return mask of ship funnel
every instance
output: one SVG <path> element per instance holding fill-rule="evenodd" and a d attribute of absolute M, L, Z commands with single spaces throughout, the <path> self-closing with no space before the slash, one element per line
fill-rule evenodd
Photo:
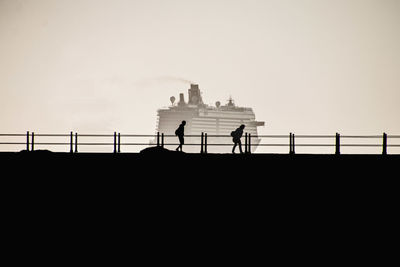
<path fill-rule="evenodd" d="M 182 106 L 185 105 L 184 96 L 184 94 L 182 93 L 180 93 L 180 99 L 178 103 L 178 106 Z"/>
<path fill-rule="evenodd" d="M 190 87 L 189 91 L 188 89 L 189 97 L 188 104 L 196 105 L 200 105 L 203 104 L 203 103 L 200 90 L 198 84 L 191 84 Z"/>

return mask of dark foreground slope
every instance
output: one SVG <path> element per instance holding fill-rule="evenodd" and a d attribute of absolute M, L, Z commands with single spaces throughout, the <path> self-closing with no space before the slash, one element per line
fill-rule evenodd
<path fill-rule="evenodd" d="M 187 154 L 158 149 L 150 149 L 138 154 L 122 153 L 118 154 L 106 153 L 54 153 L 46 151 L 11 153 L 1 153 L 0 158 L 3 182 L 12 184 L 17 192 L 23 192 L 22 196 L 48 194 L 55 198 L 65 195 L 71 202 L 82 197 L 93 198 L 106 196 L 114 199 L 132 197 L 146 199 L 143 203 L 176 198 L 183 205 L 188 198 L 199 202 L 207 202 L 217 198 L 232 201 L 239 199 L 270 199 L 270 201 L 279 203 L 309 199 L 317 205 L 320 198 L 335 202 L 344 202 L 348 199 L 359 199 L 363 196 L 384 198 L 394 196 L 390 192 L 397 189 L 396 183 L 399 177 L 400 155 L 308 155 L 258 154 L 233 155 L 229 154 Z"/>
<path fill-rule="evenodd" d="M 139 154 L 122 153 L 118 154 L 106 153 L 54 153 L 46 151 L 11 153 L 1 153 L 0 158 L 2 173 L 2 184 L 7 185 L 5 192 L 13 194 L 12 199 L 27 201 L 42 199 L 48 206 L 59 201 L 71 204 L 91 203 L 95 206 L 105 201 L 116 209 L 130 209 L 132 204 L 147 211 L 166 205 L 192 210 L 199 206 L 208 206 L 208 211 L 222 212 L 231 208 L 243 208 L 264 213 L 266 208 L 280 212 L 286 212 L 299 205 L 304 208 L 314 207 L 322 211 L 333 205 L 344 211 L 353 213 L 368 207 L 383 210 L 397 203 L 400 155 L 309 155 L 257 154 L 236 155 L 226 154 L 188 154 L 169 151 L 155 148 L 146 150 Z"/>
<path fill-rule="evenodd" d="M 76 263 L 76 256 L 89 258 L 90 262 L 99 261 L 115 264 L 120 259 L 143 259 L 147 262 L 197 262 L 232 262 L 245 264 L 266 263 L 335 263 L 386 262 L 394 252 L 390 242 L 397 226 L 398 180 L 400 156 L 386 155 L 251 155 L 185 154 L 151 149 L 139 154 L 117 154 L 55 153 L 44 151 L 13 153 L 0 153 L 1 172 L 3 241 L 11 248 L 18 248 L 14 260 L 23 253 L 32 262 L 47 259 L 52 255 Z"/>
<path fill-rule="evenodd" d="M 187 186 L 194 190 L 211 190 L 220 187 L 225 189 L 236 187 L 236 189 L 266 190 L 274 186 L 278 186 L 283 190 L 295 187 L 296 191 L 317 189 L 321 186 L 328 190 L 342 190 L 354 186 L 361 187 L 390 183 L 397 179 L 400 165 L 400 155 L 312 155 L 298 154 L 294 155 L 280 154 L 189 154 L 176 152 L 155 148 L 151 148 L 136 154 L 126 153 L 115 154 L 111 153 L 53 153 L 49 151 L 42 151 L 11 153 L 0 153 L 0 160 L 3 171 L 3 179 L 11 182 L 20 181 L 27 181 L 34 186 L 41 186 L 45 188 L 52 185 L 60 185 L 60 189 L 65 188 L 79 188 L 85 186 L 98 186 L 102 185 L 119 186 L 123 189 L 132 189 L 138 186 L 161 187 L 165 190 L 176 190 L 183 189 Z"/>

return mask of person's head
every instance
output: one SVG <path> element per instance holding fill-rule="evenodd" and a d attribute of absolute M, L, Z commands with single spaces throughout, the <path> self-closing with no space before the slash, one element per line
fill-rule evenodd
<path fill-rule="evenodd" d="M 245 127 L 245 125 L 243 124 L 239 127 L 243 130 Z"/>
<path fill-rule="evenodd" d="M 186 125 L 186 121 L 184 119 L 181 124 L 184 125 Z"/>

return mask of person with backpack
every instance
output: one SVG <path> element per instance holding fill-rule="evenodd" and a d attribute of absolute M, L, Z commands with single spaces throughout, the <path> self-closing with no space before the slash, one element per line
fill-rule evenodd
<path fill-rule="evenodd" d="M 182 153 L 182 147 L 184 143 L 184 126 L 186 125 L 186 121 L 183 120 L 177 129 L 176 128 L 175 135 L 177 135 L 178 136 L 180 144 L 179 145 L 176 149 L 176 151 L 179 151 L 179 149 Z"/>
<path fill-rule="evenodd" d="M 235 154 L 236 145 L 237 146 L 239 146 L 240 153 L 243 154 L 241 143 L 241 138 L 243 134 L 243 131 L 245 127 L 246 126 L 242 124 L 241 126 L 234 131 L 231 132 L 231 136 L 233 137 L 234 147 L 233 145 L 232 153 Z"/>

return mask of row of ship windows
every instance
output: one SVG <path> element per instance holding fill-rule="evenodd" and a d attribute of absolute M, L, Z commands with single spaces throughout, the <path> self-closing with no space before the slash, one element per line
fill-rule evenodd
<path fill-rule="evenodd" d="M 203 126 L 197 125 L 199 126 L 194 126 L 190 127 L 190 130 L 193 131 L 231 131 L 236 129 L 240 126 L 237 125 L 229 127 L 217 127 L 202 125 Z M 158 127 L 158 129 L 163 131 L 174 132 L 177 127 L 170 127 L 172 126 L 166 127 L 161 125 L 161 126 Z M 256 132 L 257 130 L 254 126 L 252 127 L 246 127 L 245 130 L 246 131 Z"/>
<path fill-rule="evenodd" d="M 210 129 L 217 129 L 215 128 L 224 129 L 230 129 L 234 128 L 234 129 L 238 128 L 241 124 L 242 123 L 236 123 L 238 124 L 224 125 L 219 125 L 213 124 L 215 125 L 201 124 L 203 125 L 197 124 L 192 124 L 191 127 L 193 129 L 201 129 L 205 128 Z M 174 129 L 178 127 L 180 125 L 172 124 L 160 124 L 159 123 L 158 128 L 169 129 Z M 246 125 L 246 129 L 256 129 L 256 126 L 252 125 L 248 125 L 244 124 Z"/>
<path fill-rule="evenodd" d="M 191 129 L 221 129 L 219 130 L 224 129 L 228 130 L 231 129 L 235 129 L 239 127 L 241 125 L 227 126 L 219 126 L 219 127 L 203 125 L 192 125 Z M 253 126 L 248 126 L 250 127 L 246 127 L 245 129 L 257 129 Z"/>
<path fill-rule="evenodd" d="M 210 111 L 212 112 L 200 112 L 196 114 L 196 112 L 189 112 L 190 114 L 197 115 L 197 114 L 203 118 L 205 118 L 202 116 L 214 117 L 218 117 L 216 118 L 222 117 L 224 118 L 229 116 L 234 117 L 253 117 L 255 116 L 253 112 L 251 111 L 238 112 L 232 111 L 225 111 L 222 113 L 218 111 L 214 112 Z M 158 116 L 178 117 L 182 117 L 182 115 L 186 115 L 189 113 L 187 112 L 171 112 L 167 110 L 163 111 L 164 110 L 159 110 L 158 112 Z"/>
<path fill-rule="evenodd" d="M 236 124 L 234 125 L 223 125 L 225 126 L 219 125 L 220 126 L 212 125 L 193 125 L 190 127 L 187 126 L 186 129 L 190 128 L 193 130 L 211 130 L 215 129 L 224 130 L 233 130 L 239 127 L 240 125 L 241 124 Z M 158 125 L 157 128 L 159 129 L 163 129 L 174 130 L 179 126 L 177 125 Z M 252 130 L 256 131 L 256 127 L 254 126 L 246 126 L 245 130 Z"/>
<path fill-rule="evenodd" d="M 251 117 L 247 116 L 239 117 L 237 116 L 233 118 L 214 118 L 216 117 L 211 118 L 207 118 L 203 117 L 199 118 L 199 117 L 192 118 L 193 121 L 199 121 L 203 122 L 212 121 L 229 122 L 245 120 L 245 121 L 250 120 L 250 121 L 255 119 L 255 117 L 253 116 Z M 183 120 L 186 117 L 178 116 L 163 116 L 162 119 L 164 121 L 171 121 L 175 122 Z M 160 117 L 157 117 L 158 120 L 160 120 Z M 190 120 L 190 116 L 188 119 Z"/>
<path fill-rule="evenodd" d="M 237 117 L 233 119 L 229 119 L 225 118 L 224 119 L 208 118 L 210 119 L 204 118 L 193 118 L 193 121 L 202 122 L 217 122 L 215 121 L 222 122 L 228 122 L 243 121 L 241 120 L 248 121 L 252 119 L 247 117 L 241 118 L 237 118 Z"/>
<path fill-rule="evenodd" d="M 193 129 L 189 129 L 185 130 L 185 134 L 192 134 L 196 135 L 197 134 L 201 134 L 202 132 L 210 134 L 217 134 L 224 135 L 228 135 L 232 132 L 230 131 L 234 131 L 236 128 L 217 129 L 213 128 L 214 129 L 200 128 L 191 128 Z M 159 132 L 161 132 L 165 134 L 173 134 L 175 131 L 175 129 L 169 128 L 158 128 Z M 245 132 L 253 134 L 251 135 L 257 134 L 257 130 L 255 129 L 249 129 L 247 128 L 243 131 Z"/>
<path fill-rule="evenodd" d="M 243 121 L 239 120 L 231 121 L 203 121 L 193 120 L 192 123 L 193 125 L 197 124 L 202 125 L 230 125 L 245 124 L 250 122 L 252 121 Z M 163 120 L 162 123 L 163 124 L 170 125 L 168 124 L 177 125 L 181 122 L 179 121 L 173 120 L 167 121 Z M 160 121 L 157 122 L 160 123 Z"/>
<path fill-rule="evenodd" d="M 253 121 L 249 119 L 248 118 L 240 119 L 230 119 L 232 120 L 224 119 L 201 119 L 193 118 L 192 120 L 193 122 L 204 123 L 214 123 L 218 122 L 221 123 L 232 123 L 240 121 Z M 186 118 L 178 118 L 180 119 L 174 118 L 166 118 L 161 120 L 165 122 L 170 122 L 175 123 L 180 122 L 180 121 L 185 119 Z M 156 120 L 159 121 L 160 121 L 160 119 Z M 191 119 L 186 119 L 188 120 L 190 120 Z"/>

